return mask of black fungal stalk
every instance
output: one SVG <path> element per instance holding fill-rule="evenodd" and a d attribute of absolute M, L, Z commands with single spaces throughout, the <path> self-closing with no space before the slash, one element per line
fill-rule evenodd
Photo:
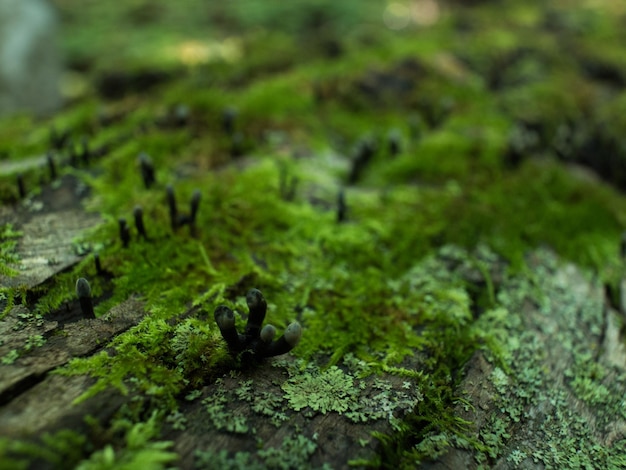
<path fill-rule="evenodd" d="M 24 180 L 23 176 L 21 173 L 17 175 L 17 182 L 19 198 L 22 199 L 26 197 L 26 192 Z"/>
<path fill-rule="evenodd" d="M 256 289 L 250 289 L 246 296 L 246 300 L 249 310 L 248 322 L 245 331 L 245 335 L 249 337 L 259 337 L 261 330 L 263 321 L 264 321 L 267 309 L 267 304 L 261 292 Z"/>
<path fill-rule="evenodd" d="M 145 153 L 141 153 L 138 158 L 141 175 L 146 189 L 148 189 L 156 182 L 154 166 L 152 161 L 150 157 Z"/>
<path fill-rule="evenodd" d="M 78 168 L 79 164 L 79 157 L 76 151 L 75 146 L 71 140 L 68 145 L 68 157 L 70 166 L 74 168 Z"/>
<path fill-rule="evenodd" d="M 170 218 L 171 227 L 174 232 L 177 228 L 179 223 L 177 207 L 173 186 L 169 183 L 166 188 L 166 195 Z"/>
<path fill-rule="evenodd" d="M 355 154 L 352 160 L 352 165 L 348 179 L 348 184 L 355 184 L 361 177 L 366 167 L 368 166 L 376 152 L 377 146 L 373 140 L 365 139 L 360 141 L 356 148 Z"/>
<path fill-rule="evenodd" d="M 626 261 L 626 233 L 625 231 L 622 235 L 621 239 L 620 248 L 621 256 L 623 261 Z"/>
<path fill-rule="evenodd" d="M 249 310 L 248 320 L 244 334 L 239 334 L 236 328 L 234 313 L 229 307 L 222 305 L 217 307 L 214 313 L 214 317 L 222 335 L 226 342 L 231 353 L 236 356 L 243 352 L 258 360 L 268 357 L 284 354 L 292 350 L 298 343 L 303 332 L 298 322 L 291 323 L 286 329 L 284 335 L 274 341 L 276 328 L 271 325 L 262 326 L 267 310 L 267 304 L 261 292 L 256 289 L 251 289 L 246 296 L 246 300 Z"/>
<path fill-rule="evenodd" d="M 118 222 L 119 222 L 120 237 L 123 247 L 126 248 L 128 247 L 130 240 L 130 229 L 125 218 L 119 218 Z"/>
<path fill-rule="evenodd" d="M 401 138 L 399 133 L 395 130 L 390 131 L 387 137 L 387 141 L 389 153 L 390 156 L 393 157 L 397 156 L 401 151 Z"/>
<path fill-rule="evenodd" d="M 201 199 L 201 193 L 199 189 L 194 189 L 190 202 L 190 212 L 187 214 L 178 212 L 176 200 L 172 185 L 168 185 L 166 189 L 167 191 L 167 201 L 169 209 L 171 227 L 174 232 L 176 229 L 185 225 L 189 225 L 192 234 L 194 234 L 196 221 Z"/>
<path fill-rule="evenodd" d="M 347 207 L 345 197 L 345 192 L 342 187 L 339 191 L 337 198 L 337 222 L 340 223 L 344 222 L 347 218 Z"/>
<path fill-rule="evenodd" d="M 96 272 L 97 275 L 103 275 L 104 273 L 101 263 L 100 257 L 98 253 L 95 253 L 94 256 L 94 260 Z"/>
<path fill-rule="evenodd" d="M 241 157 L 244 153 L 245 141 L 244 136 L 242 132 L 234 132 L 231 137 L 231 143 L 230 154 L 232 158 L 236 158 Z"/>
<path fill-rule="evenodd" d="M 256 351 L 259 357 L 269 357 L 268 353 L 271 345 L 276 334 L 276 329 L 273 325 L 269 324 L 261 328 L 260 336 L 260 340 L 256 348 Z"/>
<path fill-rule="evenodd" d="M 199 207 L 201 198 L 201 193 L 199 189 L 195 189 L 192 194 L 190 205 L 190 209 L 189 224 L 192 229 L 194 228 Z"/>
<path fill-rule="evenodd" d="M 49 140 L 51 148 L 57 150 L 62 150 L 69 141 L 69 132 L 67 131 L 57 132 L 56 128 L 52 128 L 50 132 Z"/>
<path fill-rule="evenodd" d="M 226 306 L 218 306 L 214 313 L 214 317 L 222 335 L 226 342 L 230 351 L 233 352 L 239 352 L 242 350 L 241 345 L 244 341 L 243 336 L 239 335 L 235 326 L 235 320 L 233 311 Z"/>
<path fill-rule="evenodd" d="M 292 350 L 299 341 L 301 337 L 301 326 L 296 321 L 286 327 L 285 334 L 277 340 L 270 343 L 265 356 L 267 357 L 271 357 L 284 354 Z"/>
<path fill-rule="evenodd" d="M 51 180 L 55 180 L 57 178 L 57 174 L 56 165 L 53 157 L 51 153 L 47 153 L 47 163 Z"/>
<path fill-rule="evenodd" d="M 143 211 L 141 206 L 135 206 L 133 212 L 134 220 L 137 231 L 140 237 L 145 238 L 143 239 L 148 240 L 147 232 L 146 231 L 143 220 Z"/>
<path fill-rule="evenodd" d="M 96 318 L 94 312 L 91 294 L 91 290 L 90 286 L 88 282 L 85 278 L 79 278 L 76 283 L 76 293 L 79 300 L 82 313 L 85 318 L 94 319 Z"/>
<path fill-rule="evenodd" d="M 165 127 L 180 128 L 185 126 L 189 123 L 191 114 L 190 110 L 188 106 L 184 104 L 178 104 L 169 110 L 164 123 Z"/>

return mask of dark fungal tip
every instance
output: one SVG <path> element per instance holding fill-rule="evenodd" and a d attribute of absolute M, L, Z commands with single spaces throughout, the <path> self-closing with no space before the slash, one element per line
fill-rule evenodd
<path fill-rule="evenodd" d="M 19 198 L 23 200 L 26 196 L 26 192 L 24 179 L 22 174 L 20 173 L 19 173 L 16 178 L 17 182 Z"/>
<path fill-rule="evenodd" d="M 154 165 L 151 158 L 145 153 L 140 153 L 138 159 L 140 170 L 141 175 L 145 188 L 148 189 L 156 182 Z"/>
<path fill-rule="evenodd" d="M 148 238 L 147 233 L 145 227 L 143 219 L 143 211 L 141 206 L 135 206 L 133 210 L 133 215 L 136 229 L 140 237 L 144 238 L 146 241 Z"/>
<path fill-rule="evenodd" d="M 176 200 L 174 190 L 172 185 L 168 184 L 166 187 L 166 197 L 169 211 L 170 219 L 170 226 L 174 232 L 179 225 L 179 219 Z"/>
<path fill-rule="evenodd" d="M 47 165 L 49 170 L 50 179 L 54 181 L 57 177 L 57 173 L 56 164 L 53 156 L 52 153 L 48 153 L 46 157 L 47 161 Z"/>
<path fill-rule="evenodd" d="M 199 189 L 195 189 L 192 194 L 190 205 L 190 224 L 195 224 L 196 219 L 201 199 L 201 193 Z"/>
<path fill-rule="evenodd" d="M 340 223 L 345 222 L 347 218 L 347 207 L 345 193 L 345 189 L 341 188 L 338 193 L 337 198 L 337 222 Z"/>
<path fill-rule="evenodd" d="M 100 255 L 97 253 L 94 254 L 94 259 L 95 267 L 97 275 L 103 275 L 104 273 L 101 263 Z"/>
<path fill-rule="evenodd" d="M 80 306 L 84 317 L 92 319 L 95 318 L 91 294 L 91 288 L 88 282 L 85 278 L 79 278 L 76 283 L 76 294 L 79 300 Z"/>
<path fill-rule="evenodd" d="M 227 345 L 231 354 L 236 355 L 243 362 L 250 359 L 259 360 L 289 352 L 297 345 L 302 335 L 302 330 L 298 322 L 291 323 L 280 338 L 275 342 L 276 328 L 269 324 L 262 328 L 262 323 L 265 317 L 267 307 L 267 303 L 260 290 L 252 288 L 246 293 L 246 300 L 249 310 L 248 321 L 244 335 L 240 335 L 236 330 L 234 313 L 230 308 L 224 305 L 218 306 L 214 312 L 214 318 Z"/>
<path fill-rule="evenodd" d="M 119 218 L 118 221 L 119 225 L 120 237 L 122 244 L 124 248 L 128 247 L 130 240 L 130 230 L 128 226 L 127 222 L 125 218 Z"/>

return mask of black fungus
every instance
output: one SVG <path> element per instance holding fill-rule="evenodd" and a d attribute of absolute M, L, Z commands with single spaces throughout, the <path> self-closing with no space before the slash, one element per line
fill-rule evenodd
<path fill-rule="evenodd" d="M 272 325 L 262 326 L 267 310 L 267 304 L 261 292 L 256 289 L 252 289 L 245 295 L 249 311 L 248 319 L 244 334 L 239 334 L 235 325 L 235 317 L 233 312 L 229 307 L 222 305 L 217 307 L 214 313 L 214 317 L 222 335 L 226 342 L 232 355 L 246 354 L 243 357 L 252 357 L 258 359 L 284 354 L 293 349 L 301 339 L 302 331 L 299 322 L 293 322 L 287 327 L 283 336 L 274 341 L 276 330 Z"/>
<path fill-rule="evenodd" d="M 120 239 L 124 248 L 128 247 L 130 240 L 130 230 L 128 226 L 127 222 L 125 218 L 119 218 L 118 222 L 119 222 Z"/>
<path fill-rule="evenodd" d="M 91 288 L 88 282 L 85 278 L 79 278 L 76 283 L 76 293 L 79 300 L 80 306 L 84 317 L 87 318 L 94 319 L 95 317 L 92 300 L 91 293 Z"/>

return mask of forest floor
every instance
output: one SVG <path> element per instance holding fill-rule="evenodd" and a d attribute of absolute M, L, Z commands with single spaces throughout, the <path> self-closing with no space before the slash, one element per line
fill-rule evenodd
<path fill-rule="evenodd" d="M 0 468 L 291 469 L 324 468 L 626 468 L 626 284 L 624 280 L 626 211 L 626 4 L 605 0 L 443 2 L 432 0 L 386 2 L 370 0 L 265 2 L 135 1 L 119 4 L 57 0 L 67 67 L 63 83 L 66 106 L 52 117 L 37 120 L 25 115 L 0 119 Z M 258 289 L 267 302 L 268 326 L 258 333 L 263 321 L 253 289 Z M 240 336 L 227 323 L 231 311 Z"/>

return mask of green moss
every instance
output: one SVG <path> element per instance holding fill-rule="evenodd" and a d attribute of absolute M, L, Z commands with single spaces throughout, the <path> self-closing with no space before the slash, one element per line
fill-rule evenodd
<path fill-rule="evenodd" d="M 143 468 L 153 470 L 165 469 L 178 458 L 177 454 L 167 449 L 173 446 L 171 442 L 155 440 L 159 433 L 159 417 L 155 412 L 147 422 L 120 424 L 121 429 L 125 432 L 123 447 L 118 449 L 109 444 L 92 454 L 88 459 L 81 461 L 76 468 L 83 470 L 123 469 Z"/>
<path fill-rule="evenodd" d="M 173 360 L 193 337 L 214 347 L 220 340 L 215 335 L 207 343 L 201 339 L 215 329 L 198 324 L 200 336 L 189 336 L 189 325 L 169 326 L 164 320 L 183 312 L 189 299 L 209 313 L 221 302 L 243 313 L 243 290 L 233 299 L 225 288 L 244 279 L 262 289 L 271 302 L 270 319 L 284 327 L 300 308 L 305 331 L 302 343 L 294 352 L 306 358 L 324 352 L 332 353 L 331 364 L 337 364 L 348 351 L 372 361 L 374 353 L 383 353 L 381 363 L 390 368 L 418 350 L 426 353 L 426 375 L 419 381 L 423 401 L 417 408 L 424 431 L 419 439 L 429 439 L 434 429 L 448 429 L 450 443 L 466 439 L 466 425 L 451 413 L 454 384 L 449 375 L 463 364 L 477 347 L 487 346 L 507 371 L 510 353 L 503 345 L 505 333 L 481 321 L 467 331 L 472 322 L 471 299 L 462 279 L 432 257 L 419 264 L 407 258 L 413 249 L 418 257 L 428 246 L 410 246 L 395 242 L 409 236 L 408 221 L 425 201 L 443 203 L 457 214 L 455 226 L 460 227 L 481 215 L 492 219 L 494 215 L 450 187 L 444 195 L 434 190 L 397 190 L 384 198 L 358 193 L 349 201 L 356 207 L 349 225 L 335 227 L 333 214 L 321 214 L 303 201 L 287 203 L 278 198 L 276 166 L 262 162 L 237 173 L 223 172 L 219 180 L 209 175 L 211 193 L 202 202 L 210 207 L 202 224 L 209 223 L 196 241 L 181 233 L 169 237 L 162 201 L 153 201 L 155 211 L 146 210 L 162 221 L 155 234 L 159 245 L 134 241 L 128 250 L 113 246 L 105 251 L 108 267 L 117 274 L 115 296 L 110 305 L 136 292 L 144 295 L 150 316 L 139 327 L 121 335 L 113 344 L 118 353 L 112 358 L 103 353 L 90 359 L 74 361 L 70 366 L 72 373 L 89 372 L 101 378 L 90 394 L 114 384 L 127 391 L 127 379 L 133 376 L 132 387 L 173 406 L 172 398 L 182 391 L 196 370 L 208 372 L 212 367 L 202 367 L 202 348 L 192 349 L 185 357 L 185 363 Z M 307 405 L 310 412 L 340 412 L 358 421 L 371 418 L 356 405 L 356 396 L 347 385 L 355 380 L 335 366 L 323 372 L 310 372 L 293 383 L 309 382 L 319 388 L 319 402 L 285 384 L 288 404 L 297 411 Z M 581 188 L 555 167 L 550 176 L 557 182 L 538 194 L 538 201 L 550 200 L 553 192 L 566 203 Z M 235 420 L 226 412 L 226 403 L 211 403 L 208 412 L 215 427 L 232 432 L 251 433 L 250 423 Z M 527 245 L 514 233 L 524 222 L 523 217 L 513 225 L 501 222 L 512 238 L 500 248 L 512 258 L 521 257 Z M 397 213 L 382 213 L 382 223 L 366 222 L 367 218 L 382 211 L 392 197 Z M 496 199 L 492 204 L 521 204 L 536 212 L 538 202 Z M 503 309 L 486 312 L 484 321 L 507 321 Z M 605 205 L 590 200 L 586 217 L 597 217 L 597 208 Z M 439 216 L 431 205 L 432 212 L 420 213 L 424 226 Z M 279 405 L 276 399 L 273 404 L 255 403 L 262 415 Z M 475 266 L 477 262 L 461 251 L 456 254 L 464 264 Z M 468 245 L 479 240 L 470 233 L 458 233 Z M 510 175 L 506 191 L 511 191 L 511 181 L 529 181 L 521 175 Z M 536 237 L 545 240 L 549 216 Z M 487 442 L 471 444 L 481 449 L 494 449 L 488 438 Z M 614 198 L 610 191 L 599 191 L 598 200 Z M 544 210 L 559 214 L 557 202 L 547 205 Z M 171 348 L 164 345 L 172 334 L 176 340 Z M 130 368 L 138 361 L 146 365 L 138 371 Z M 238 261 L 237 265 L 219 253 L 226 252 Z M 402 375 L 411 370 L 386 368 Z M 330 389 L 336 401 L 325 402 Z M 114 237 L 115 224 L 105 229 Z M 530 165 L 524 170 L 532 174 L 537 167 Z M 454 351 L 440 345 L 456 344 Z M 606 218 L 610 225 L 613 217 L 608 211 Z M 372 260 L 372 246 L 379 255 Z M 493 304 L 493 288 L 487 299 Z M 367 322 L 363 322 L 363 311 L 367 311 Z M 568 223 L 565 211 L 561 223 Z M 439 234 L 439 226 L 430 229 Z"/>
<path fill-rule="evenodd" d="M 24 440 L 13 440 L 6 438 L 0 438 L 0 464 L 6 469 L 26 469 L 34 460 L 51 468 L 58 469 L 72 467 L 82 460 L 88 448 L 87 437 L 68 429 L 52 433 L 45 433 L 41 436 L 41 440 L 37 444 Z"/>
<path fill-rule="evenodd" d="M 67 375 L 88 374 L 98 378 L 97 383 L 85 394 L 77 399 L 80 401 L 112 386 L 117 388 L 123 393 L 142 393 L 171 409 L 175 409 L 175 398 L 184 388 L 200 385 L 216 366 L 226 360 L 226 352 L 218 340 L 219 334 L 216 327 L 212 330 L 206 323 L 193 319 L 186 319 L 174 327 L 165 321 L 146 318 L 140 324 L 117 337 L 109 346 L 116 351 L 112 357 L 106 350 L 88 358 L 75 358 L 59 373 Z"/>
<path fill-rule="evenodd" d="M 19 266 L 20 258 L 17 252 L 17 245 L 18 241 L 23 235 L 22 231 L 15 230 L 12 224 L 8 223 L 0 227 L 0 276 L 7 278 L 16 277 L 19 273 Z M 0 289 L 0 320 L 6 316 L 15 304 L 15 302 L 19 297 L 24 304 L 25 303 L 26 289 L 20 286 L 14 287 L 8 287 L 2 286 Z"/>
<path fill-rule="evenodd" d="M 24 235 L 20 230 L 15 230 L 12 224 L 8 223 L 0 227 L 0 248 L 1 252 L 0 265 L 0 275 L 6 277 L 13 277 L 17 275 L 19 271 L 14 267 L 20 263 L 19 262 L 20 259 L 16 252 L 17 240 Z"/>

